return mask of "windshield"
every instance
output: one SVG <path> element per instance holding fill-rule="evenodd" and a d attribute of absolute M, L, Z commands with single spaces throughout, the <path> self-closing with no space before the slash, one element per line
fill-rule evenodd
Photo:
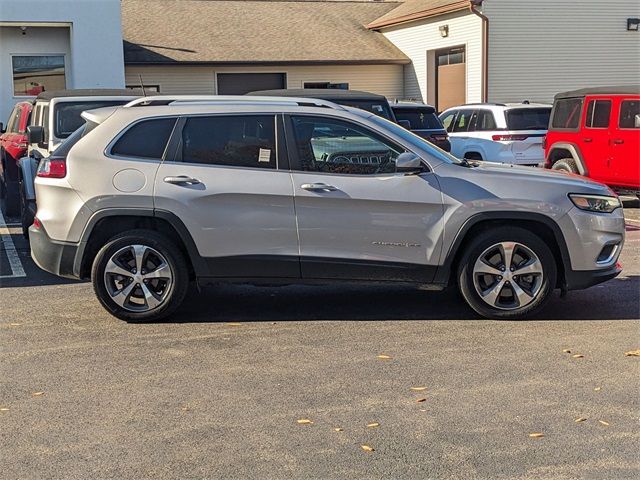
<path fill-rule="evenodd" d="M 436 129 L 440 130 L 444 130 L 444 128 L 433 109 L 421 108 L 410 109 L 406 108 L 395 108 L 394 113 L 397 120 L 404 120 L 409 121 L 412 130 L 432 130 Z"/>
<path fill-rule="evenodd" d="M 551 107 L 545 107 L 541 108 L 528 108 L 512 109 L 506 110 L 505 114 L 507 125 L 507 130 L 547 130 L 549 124 L 549 120 L 551 112 Z"/>
<path fill-rule="evenodd" d="M 131 100 L 126 100 L 109 100 L 93 101 L 71 102 L 63 102 L 57 103 L 54 118 L 54 136 L 60 139 L 64 139 L 68 137 L 81 126 L 86 122 L 80 115 L 83 111 L 118 105 L 124 105 Z"/>
<path fill-rule="evenodd" d="M 377 102 L 373 101 L 357 100 L 351 100 L 335 99 L 334 102 L 339 104 L 353 107 L 361 109 L 375 114 L 383 118 L 393 121 L 394 119 L 393 115 L 387 103 L 383 101 Z"/>
<path fill-rule="evenodd" d="M 391 121 L 377 116 L 371 116 L 367 119 L 385 128 L 401 138 L 408 143 L 415 146 L 415 147 L 428 152 L 432 156 L 437 159 L 450 164 L 465 165 L 465 162 L 464 162 L 441 149 L 419 136 Z"/>

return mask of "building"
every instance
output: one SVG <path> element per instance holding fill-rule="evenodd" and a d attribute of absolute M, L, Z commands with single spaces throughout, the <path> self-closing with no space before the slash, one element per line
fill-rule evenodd
<path fill-rule="evenodd" d="M 66 0 L 0 0 L 0 121 L 6 121 L 15 102 L 27 98 L 32 98 L 43 90 L 54 90 L 64 88 L 122 88 L 124 84 L 124 65 L 123 61 L 120 7 L 120 0 L 92 0 L 88 1 Z"/>

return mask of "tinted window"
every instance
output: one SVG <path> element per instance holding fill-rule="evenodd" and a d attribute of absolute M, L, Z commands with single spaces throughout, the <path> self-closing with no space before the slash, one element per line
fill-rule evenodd
<path fill-rule="evenodd" d="M 453 121 L 457 112 L 458 111 L 452 111 L 440 116 L 440 118 L 445 129 L 450 133 L 453 129 Z"/>
<path fill-rule="evenodd" d="M 568 99 L 562 99 L 557 101 L 554 108 L 554 112 L 551 127 L 561 129 L 577 129 L 580 121 L 580 116 L 583 100 L 582 98 L 570 98 Z"/>
<path fill-rule="evenodd" d="M 585 126 L 591 128 L 607 128 L 609 124 L 609 120 L 611 111 L 611 100 L 593 100 L 588 103 Z"/>
<path fill-rule="evenodd" d="M 620 110 L 619 125 L 620 128 L 640 128 L 640 101 L 636 100 L 625 100 L 621 102 Z"/>
<path fill-rule="evenodd" d="M 459 114 L 454 125 L 453 132 L 465 132 L 469 130 L 470 123 L 474 112 L 471 110 L 462 110 Z"/>
<path fill-rule="evenodd" d="M 302 117 L 293 117 L 293 124 L 298 155 L 301 163 L 301 170 L 340 174 L 379 174 L 395 172 L 395 160 L 399 154 L 403 152 L 402 148 L 392 144 L 363 128 L 351 123 L 337 120 L 315 117 Z"/>
<path fill-rule="evenodd" d="M 44 141 L 46 144 L 49 140 L 49 107 L 47 103 L 43 108 L 41 116 L 42 120 L 41 123 L 42 128 L 43 126 L 44 134 Z"/>
<path fill-rule="evenodd" d="M 124 133 L 111 149 L 111 154 L 120 156 L 157 159 L 161 159 L 165 149 L 176 120 L 175 118 L 163 118 L 157 119 L 145 120 L 135 124 Z"/>
<path fill-rule="evenodd" d="M 83 111 L 118 105 L 124 105 L 131 100 L 112 100 L 110 101 L 97 101 L 75 102 L 65 102 L 57 103 L 54 115 L 55 128 L 54 133 L 56 138 L 65 138 L 78 129 L 84 123 L 84 119 L 80 116 Z"/>
<path fill-rule="evenodd" d="M 410 122 L 412 130 L 429 129 L 443 129 L 443 127 L 436 115 L 434 109 L 422 109 L 418 108 L 414 109 L 398 108 L 393 110 L 397 120 L 405 120 Z"/>
<path fill-rule="evenodd" d="M 386 102 L 367 101 L 353 100 L 333 99 L 332 101 L 336 103 L 361 109 L 370 112 L 387 119 L 393 120 L 393 117 L 390 108 Z"/>
<path fill-rule="evenodd" d="M 276 168 L 275 133 L 275 118 L 271 115 L 259 116 L 227 116 L 193 117 L 188 119 L 182 132 L 182 158 L 183 162 L 243 167 L 262 168 Z"/>
<path fill-rule="evenodd" d="M 505 111 L 505 115 L 507 126 L 507 130 L 547 130 L 551 112 L 551 108 L 525 108 L 519 109 L 510 109 Z"/>
<path fill-rule="evenodd" d="M 494 116 L 492 111 L 486 110 L 479 110 L 477 113 L 476 130 L 483 131 L 496 130 L 497 128 Z"/>

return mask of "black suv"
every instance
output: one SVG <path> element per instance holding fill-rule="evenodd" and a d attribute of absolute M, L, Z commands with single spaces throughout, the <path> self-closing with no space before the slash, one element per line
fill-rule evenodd
<path fill-rule="evenodd" d="M 405 101 L 396 101 L 390 105 L 398 123 L 438 147 L 448 152 L 452 149 L 446 130 L 437 115 L 435 108 L 429 105 L 421 103 Z"/>

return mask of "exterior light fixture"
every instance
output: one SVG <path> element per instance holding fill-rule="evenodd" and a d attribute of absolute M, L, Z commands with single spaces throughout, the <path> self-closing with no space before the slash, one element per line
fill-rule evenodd
<path fill-rule="evenodd" d="M 439 30 L 441 37 L 445 38 L 448 37 L 449 33 L 449 26 L 447 25 L 441 25 L 440 27 L 439 25 Z M 637 31 L 637 27 L 636 25 L 636 29 Z"/>
<path fill-rule="evenodd" d="M 640 18 L 628 18 L 627 21 L 627 31 L 639 31 L 640 22 Z"/>

